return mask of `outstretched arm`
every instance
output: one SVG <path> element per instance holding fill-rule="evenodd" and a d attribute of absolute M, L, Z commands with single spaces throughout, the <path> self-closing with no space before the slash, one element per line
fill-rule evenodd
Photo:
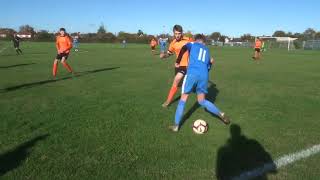
<path fill-rule="evenodd" d="M 168 52 L 165 54 L 161 54 L 160 57 L 162 59 L 164 59 L 169 57 L 174 54 L 170 51 L 166 51 Z"/>

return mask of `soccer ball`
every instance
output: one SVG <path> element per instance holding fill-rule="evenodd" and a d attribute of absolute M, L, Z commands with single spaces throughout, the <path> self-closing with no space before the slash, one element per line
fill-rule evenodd
<path fill-rule="evenodd" d="M 203 134 L 207 132 L 208 130 L 208 123 L 207 125 L 206 121 L 199 119 L 197 120 L 193 123 L 193 127 L 191 128 L 193 128 L 193 132 L 197 134 Z"/>

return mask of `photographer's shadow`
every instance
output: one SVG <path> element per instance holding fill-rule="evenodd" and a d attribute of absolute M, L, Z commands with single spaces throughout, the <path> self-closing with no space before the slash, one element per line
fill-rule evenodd
<path fill-rule="evenodd" d="M 231 137 L 227 140 L 226 144 L 219 149 L 217 154 L 216 171 L 216 175 L 217 179 L 221 180 L 238 179 L 252 179 L 267 180 L 267 173 L 276 173 L 276 166 L 273 161 L 271 156 L 264 148 L 259 142 L 253 139 L 249 139 L 244 135 L 242 134 L 241 129 L 239 125 L 233 124 L 230 128 Z"/>

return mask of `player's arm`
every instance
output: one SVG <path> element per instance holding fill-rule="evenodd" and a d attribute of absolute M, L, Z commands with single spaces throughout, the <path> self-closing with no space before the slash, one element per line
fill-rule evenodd
<path fill-rule="evenodd" d="M 56 40 L 56 48 L 59 55 L 61 53 L 59 44 L 58 39 L 57 37 Z"/>
<path fill-rule="evenodd" d="M 172 53 L 174 52 L 172 52 L 168 50 L 166 54 L 162 54 L 160 57 L 162 59 L 164 59 L 169 57 L 174 54 Z"/>
<path fill-rule="evenodd" d="M 180 65 L 180 63 L 182 59 L 184 54 L 191 49 L 191 43 L 188 43 L 182 47 L 179 54 L 177 59 L 176 60 L 176 65 L 174 66 L 179 67 Z"/>
<path fill-rule="evenodd" d="M 162 59 L 168 58 L 169 57 L 174 54 L 174 50 L 173 43 L 170 43 L 168 50 L 166 54 L 163 54 L 159 57 Z"/>

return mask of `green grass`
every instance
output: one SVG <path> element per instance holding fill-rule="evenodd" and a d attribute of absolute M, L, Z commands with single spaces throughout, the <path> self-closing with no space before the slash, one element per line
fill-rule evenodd
<path fill-rule="evenodd" d="M 211 92 L 210 96 L 218 107 L 229 114 L 233 118 L 234 127 L 239 126 L 244 136 L 231 139 L 232 147 L 226 144 L 230 136 L 230 128 L 200 108 L 192 108 L 196 102 L 194 94 L 187 103 L 185 114 L 191 109 L 195 110 L 187 120 L 178 134 L 171 134 L 166 127 L 172 123 L 177 102 L 165 110 L 160 105 L 165 100 L 173 75 L 173 58 L 167 61 L 162 61 L 156 56 L 152 56 L 147 45 L 130 45 L 124 50 L 119 45 L 103 44 L 81 44 L 81 51 L 70 55 L 69 63 L 81 76 L 72 78 L 60 64 L 57 81 L 51 81 L 51 68 L 55 52 L 54 43 L 22 43 L 23 56 L 17 56 L 11 47 L 0 53 L 0 135 L 0 178 L 7 179 L 190 179 L 215 179 L 217 170 L 222 168 L 226 174 L 234 175 L 254 167 L 271 158 L 275 160 L 282 155 L 298 151 L 319 143 L 320 91 L 319 79 L 320 51 L 297 51 L 289 52 L 279 49 L 270 50 L 264 53 L 262 64 L 256 64 L 251 60 L 252 50 L 239 48 L 211 48 L 217 62 L 211 74 L 211 80 L 217 85 L 210 88 Z M 320 177 L 319 164 L 320 154 L 280 169 L 276 173 L 268 174 L 268 179 L 316 179 Z M 192 132 L 191 125 L 195 119 L 205 119 L 210 127 L 206 135 L 196 135 Z M 2 43 L 0 49 L 11 44 Z M 262 162 L 253 162 L 260 158 Z"/>

